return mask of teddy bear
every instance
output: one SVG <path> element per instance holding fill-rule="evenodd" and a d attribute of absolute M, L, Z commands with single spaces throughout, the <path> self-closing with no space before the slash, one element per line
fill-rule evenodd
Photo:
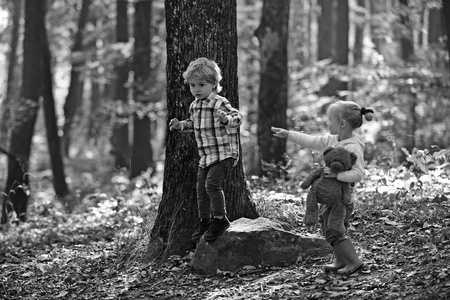
<path fill-rule="evenodd" d="M 351 192 L 349 183 L 339 181 L 335 178 L 325 177 L 324 171 L 324 167 L 316 169 L 304 179 L 300 186 L 304 189 L 311 187 L 307 195 L 306 204 L 306 210 L 304 218 L 304 224 L 309 225 L 317 224 L 318 216 L 318 204 L 325 204 L 327 207 L 323 214 L 324 227 L 341 232 L 345 232 L 344 222 L 347 211 L 347 207 L 351 202 Z M 340 172 L 350 170 L 357 158 L 355 154 L 350 152 L 341 146 L 335 148 L 329 147 L 323 151 L 325 166 L 330 168 L 332 172 Z"/>

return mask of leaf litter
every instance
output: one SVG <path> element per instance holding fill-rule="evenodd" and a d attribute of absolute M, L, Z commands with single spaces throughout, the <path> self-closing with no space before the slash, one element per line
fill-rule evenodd
<path fill-rule="evenodd" d="M 321 267 L 333 257 L 309 258 L 300 256 L 297 263 L 286 268 L 249 266 L 233 272 L 219 270 L 215 276 L 199 275 L 189 265 L 191 254 L 170 257 L 166 262 L 159 262 L 135 253 L 124 255 L 120 242 L 136 226 L 143 226 L 143 220 L 151 220 L 156 213 L 157 195 L 153 200 L 134 203 L 135 208 L 121 204 L 115 197 L 103 197 L 97 208 L 88 208 L 76 214 L 65 214 L 55 206 L 46 210 L 46 215 L 31 215 L 29 222 L 15 226 L 4 226 L 0 232 L 0 299 L 247 299 L 448 299 L 450 294 L 450 203 L 448 196 L 430 197 L 408 197 L 407 193 L 393 200 L 371 189 L 363 190 L 360 196 L 362 200 L 353 216 L 349 233 L 362 259 L 366 265 L 362 271 L 350 276 L 342 276 L 332 273 L 325 273 Z M 265 194 L 274 206 L 279 205 L 293 214 L 279 216 L 283 221 L 290 220 L 295 228 L 308 234 L 319 229 L 302 227 L 302 198 L 278 191 L 275 196 L 263 189 L 254 193 L 259 196 Z M 149 211 L 148 215 L 141 216 L 137 211 Z M 147 247 L 147 243 L 138 243 L 142 248 Z"/>

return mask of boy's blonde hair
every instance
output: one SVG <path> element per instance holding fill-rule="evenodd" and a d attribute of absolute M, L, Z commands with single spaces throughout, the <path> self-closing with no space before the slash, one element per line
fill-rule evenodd
<path fill-rule="evenodd" d="M 367 121 L 373 120 L 373 115 L 374 113 L 372 109 L 368 109 L 361 107 L 353 101 L 346 101 L 340 100 L 333 103 L 328 107 L 327 112 L 328 116 L 332 117 L 336 117 L 340 120 L 346 120 L 350 124 L 351 128 L 355 129 L 361 127 L 363 120 L 363 115 Z"/>
<path fill-rule="evenodd" d="M 220 69 L 216 62 L 208 59 L 204 57 L 201 57 L 191 62 L 185 72 L 183 73 L 184 83 L 188 83 L 190 79 L 204 80 L 209 83 L 213 85 L 213 90 L 218 94 L 222 89 L 220 82 L 222 78 Z"/>

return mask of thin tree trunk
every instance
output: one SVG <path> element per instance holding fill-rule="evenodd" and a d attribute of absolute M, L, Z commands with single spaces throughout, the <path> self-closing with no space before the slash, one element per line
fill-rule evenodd
<path fill-rule="evenodd" d="M 333 52 L 334 46 L 334 36 L 333 32 L 334 24 L 334 13 L 333 13 L 336 0 L 318 0 L 321 10 L 321 12 L 318 17 L 318 60 L 333 58 L 334 54 Z"/>
<path fill-rule="evenodd" d="M 130 160 L 129 133 L 129 116 L 125 109 L 120 109 L 128 104 L 128 89 L 126 86 L 129 74 L 129 63 L 127 58 L 125 58 L 122 64 L 115 68 L 116 77 L 115 81 L 114 98 L 117 105 L 114 113 L 113 126 L 113 130 L 111 138 L 112 152 L 115 158 L 114 168 L 121 169 L 130 169 L 129 158 Z M 129 41 L 128 22 L 128 16 L 127 12 L 128 8 L 128 2 L 125 0 L 117 0 L 116 5 L 116 42 L 121 43 L 125 43 Z"/>
<path fill-rule="evenodd" d="M 370 8 L 371 20 L 372 20 L 370 28 L 371 36 L 372 43 L 374 44 L 374 49 L 380 53 L 381 49 L 385 42 L 385 37 L 382 33 L 384 32 L 383 28 L 383 24 L 381 23 L 383 19 L 383 15 L 385 15 L 387 10 L 387 3 L 386 5 L 387 0 L 369 0 Z"/>
<path fill-rule="evenodd" d="M 335 29 L 336 31 L 335 56 L 333 60 L 335 63 L 343 65 L 348 65 L 349 45 L 349 7 L 348 0 L 338 0 L 336 8 L 336 24 Z"/>
<path fill-rule="evenodd" d="M 0 106 L 0 145 L 6 149 L 9 149 L 10 129 L 12 105 L 13 101 L 19 97 L 18 86 L 19 79 L 16 73 L 17 63 L 17 51 L 19 40 L 20 21 L 22 14 L 23 4 L 23 0 L 12 1 L 12 28 L 10 46 L 8 57 L 8 69 L 6 90 L 6 94 Z M 0 189 L 4 188 L 4 180 L 7 176 L 7 168 L 0 168 L 0 178 L 4 178 L 0 183 Z M 0 165 L 7 165 L 8 157 L 0 157 Z M 0 199 L 0 211 L 2 211 L 2 202 Z"/>
<path fill-rule="evenodd" d="M 412 34 L 412 30 L 409 18 L 408 5 L 408 0 L 400 0 L 401 8 L 400 20 L 402 25 L 404 29 L 402 33 L 401 40 L 401 49 L 402 59 L 406 61 L 410 60 L 411 57 L 414 53 L 414 47 Z"/>
<path fill-rule="evenodd" d="M 88 20 L 89 7 L 92 0 L 83 0 L 78 22 L 78 26 L 77 31 L 72 49 L 72 66 L 70 78 L 70 83 L 68 92 L 64 106 L 64 112 L 65 120 L 63 130 L 64 152 L 66 156 L 69 156 L 70 145 L 71 143 L 72 128 L 74 124 L 76 115 L 78 110 L 81 105 L 82 89 L 82 77 L 80 71 L 78 70 L 84 63 L 82 58 L 83 42 L 83 33 Z"/>
<path fill-rule="evenodd" d="M 100 126 L 102 126 L 100 119 L 101 115 L 100 108 L 101 104 L 101 100 L 104 96 L 102 93 L 102 88 L 104 85 L 99 80 L 102 75 L 99 72 L 99 68 L 97 68 L 91 73 L 90 78 L 91 85 L 90 106 L 88 124 L 88 142 L 96 145 L 100 130 Z M 91 46 L 92 46 L 94 53 L 93 55 L 95 60 L 99 59 L 98 54 L 97 56 L 98 50 L 96 45 L 97 40 L 94 40 Z M 95 25 L 98 32 L 103 30 L 102 20 L 94 20 L 92 21 Z"/>
<path fill-rule="evenodd" d="M 2 103 L 2 114 L 0 127 L 1 131 L 0 133 L 2 137 L 0 140 L 2 145 L 6 147 L 4 141 L 8 139 L 8 124 L 10 120 L 11 103 L 12 99 L 19 94 L 14 91 L 17 86 L 17 79 L 15 72 L 17 64 L 17 51 L 19 40 L 20 21 L 22 14 L 23 0 L 17 0 L 12 3 L 13 8 L 11 40 L 10 45 L 10 50 L 8 54 L 8 75 L 6 89 L 6 96 Z"/>
<path fill-rule="evenodd" d="M 358 19 L 364 18 L 364 21 L 360 21 L 358 20 L 355 25 L 355 38 L 354 43 L 353 56 L 354 64 L 356 65 L 360 64 L 363 60 L 363 43 L 364 39 L 365 17 L 365 13 L 363 14 L 358 16 Z M 365 10 L 365 4 L 366 0 L 357 0 L 357 5 L 359 6 L 359 10 Z"/>
<path fill-rule="evenodd" d="M 286 118 L 288 90 L 288 57 L 287 53 L 289 18 L 289 0 L 281 1 L 264 0 L 263 5 L 261 23 L 255 33 L 259 40 L 260 44 L 260 63 L 261 67 L 259 96 L 258 107 L 258 137 L 259 159 L 259 174 L 262 175 L 266 174 L 264 163 L 274 163 L 277 165 L 285 163 L 284 155 L 286 150 L 286 140 L 273 137 L 271 130 L 271 126 L 286 127 Z"/>
<path fill-rule="evenodd" d="M 8 215 L 14 210 L 18 218 L 22 221 L 26 221 L 26 213 L 29 195 L 29 176 L 27 171 L 31 148 L 31 144 L 34 131 L 34 127 L 39 107 L 39 98 L 41 94 L 42 70 L 42 45 L 40 27 L 44 21 L 45 9 L 45 0 L 26 0 L 25 5 L 25 23 L 23 53 L 23 81 L 19 106 L 20 110 L 15 111 L 13 126 L 11 134 L 10 147 L 10 152 L 18 158 L 18 160 L 9 159 L 8 164 L 8 175 L 4 195 L 2 209 L 2 223 L 8 221 Z"/>
<path fill-rule="evenodd" d="M 234 107 L 238 108 L 237 45 L 236 12 L 236 0 L 223 1 L 219 0 L 188 0 L 184 1 L 174 0 L 166 0 L 165 5 L 167 36 L 167 96 L 168 120 L 174 118 L 185 119 L 188 115 L 188 108 L 193 99 L 188 87 L 183 82 L 181 75 L 191 61 L 201 56 L 208 57 L 216 61 L 221 68 L 223 77 L 222 85 L 224 89 L 223 96 L 227 98 Z M 166 155 L 162 198 L 152 232 L 153 239 L 162 240 L 165 246 L 162 258 L 166 258 L 173 254 L 183 255 L 192 248 L 191 235 L 198 221 L 196 194 L 196 184 L 198 161 L 198 156 L 193 133 L 185 133 L 168 131 L 166 143 Z M 237 166 L 233 168 L 224 185 L 228 218 L 232 220 L 242 217 L 256 218 L 257 213 L 250 199 L 250 193 L 247 186 L 241 157 Z"/>
<path fill-rule="evenodd" d="M 73 209 L 77 203 L 75 201 L 76 198 L 69 197 L 70 193 L 67 184 L 64 169 L 64 165 L 61 151 L 60 140 L 58 133 L 58 128 L 55 107 L 55 101 L 53 95 L 53 77 L 51 69 L 51 55 L 48 42 L 45 23 L 41 24 L 42 45 L 43 61 L 42 65 L 43 69 L 42 81 L 43 91 L 42 93 L 46 127 L 49 152 L 53 174 L 53 181 L 55 193 L 69 211 Z"/>
<path fill-rule="evenodd" d="M 134 31 L 135 39 L 133 63 L 134 79 L 134 98 L 136 103 L 142 103 L 142 105 L 147 105 L 149 101 L 150 89 L 150 69 L 151 41 L 150 32 L 152 8 L 152 0 L 135 2 L 135 22 Z M 146 171 L 150 167 L 154 168 L 153 153 L 151 145 L 151 136 L 150 119 L 147 114 L 143 114 L 135 113 L 133 117 L 133 139 L 131 169 L 131 178 L 135 177 Z"/>
<path fill-rule="evenodd" d="M 445 33 L 445 21 L 443 17 L 443 13 L 444 13 L 443 9 L 433 7 L 429 9 L 428 18 L 428 45 L 432 46 L 440 43 L 440 38 L 442 38 Z"/>
<path fill-rule="evenodd" d="M 443 18 L 445 22 L 445 30 L 447 37 L 446 42 L 447 50 L 450 57 L 450 2 L 447 0 L 443 0 Z M 450 69 L 450 64 L 448 64 L 448 65 Z"/>

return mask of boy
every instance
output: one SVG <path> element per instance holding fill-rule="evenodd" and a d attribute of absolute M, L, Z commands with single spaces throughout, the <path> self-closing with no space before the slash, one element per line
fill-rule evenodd
<path fill-rule="evenodd" d="M 227 99 L 218 95 L 222 88 L 219 83 L 222 78 L 220 69 L 214 61 L 202 57 L 190 63 L 187 69 L 183 74 L 184 82 L 189 84 L 190 90 L 195 99 L 189 107 L 190 118 L 182 121 L 175 118 L 169 122 L 170 130 L 193 130 L 194 132 L 200 159 L 197 177 L 197 200 L 200 222 L 191 239 L 198 241 L 203 234 L 207 242 L 213 241 L 223 234 L 230 225 L 226 215 L 225 199 L 222 185 L 232 166 L 236 166 L 239 156 L 238 128 L 242 122 L 242 116 L 237 109 L 233 108 Z M 211 210 L 213 217 L 211 221 Z"/>

